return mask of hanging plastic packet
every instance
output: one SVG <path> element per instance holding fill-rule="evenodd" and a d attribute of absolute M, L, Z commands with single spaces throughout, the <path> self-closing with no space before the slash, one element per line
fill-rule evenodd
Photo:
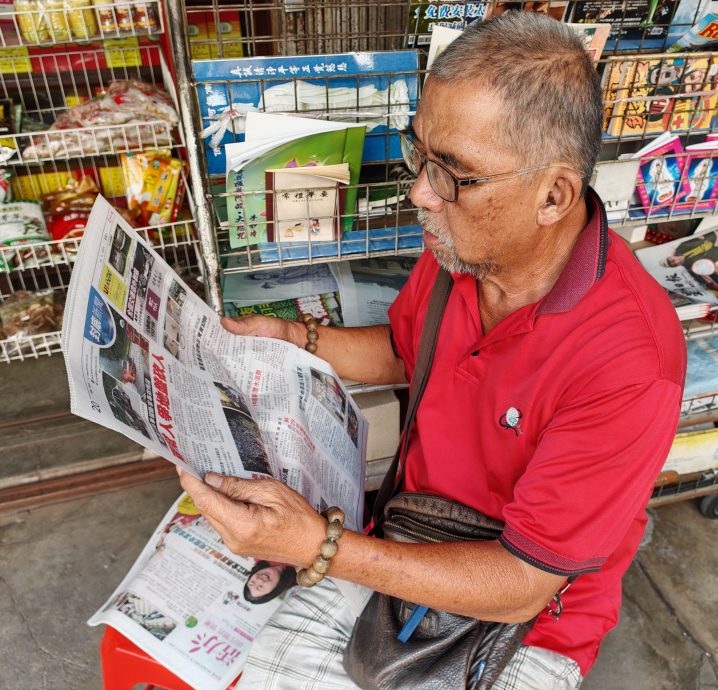
<path fill-rule="evenodd" d="M 87 40 L 98 35 L 99 31 L 91 0 L 64 0 L 70 30 L 73 38 L 81 40 Z"/>
<path fill-rule="evenodd" d="M 71 179 L 63 189 L 44 195 L 42 199 L 48 229 L 53 239 L 57 240 L 81 236 L 89 218 L 92 207 L 99 192 L 95 183 L 91 177 L 85 175 L 79 180 Z M 66 250 L 71 248 L 65 246 Z"/>
<path fill-rule="evenodd" d="M 168 149 L 134 154 L 122 154 L 121 163 L 125 184 L 126 195 L 130 214 L 140 225 L 153 226 L 169 223 L 176 212 L 175 208 L 180 187 L 182 163 L 179 159 L 171 158 Z"/>
<path fill-rule="evenodd" d="M 141 31 L 153 34 L 159 32 L 159 23 L 156 10 L 153 5 L 141 3 L 136 5 L 132 8 L 135 28 L 137 31 Z"/>
<path fill-rule="evenodd" d="M 21 250 L 21 246 L 47 242 L 50 238 L 40 204 L 36 202 L 17 202 L 0 205 L 0 269 L 9 269 L 16 265 L 21 265 L 25 268 L 49 263 L 50 259 L 47 248 Z"/>
<path fill-rule="evenodd" d="M 32 43 L 32 44 L 49 42 L 51 38 L 47 22 L 47 17 L 42 4 L 39 0 L 15 0 L 14 7 L 16 13 L 17 23 L 23 43 Z"/>
<path fill-rule="evenodd" d="M 65 6 L 65 0 L 44 0 L 44 5 L 47 11 L 47 13 L 52 41 L 57 43 L 70 41 L 70 27 L 68 17 Z"/>
<path fill-rule="evenodd" d="M 105 3 L 96 2 L 95 4 L 100 30 L 103 35 L 112 35 L 116 36 L 119 32 L 117 19 L 114 6 L 111 2 Z"/>
<path fill-rule="evenodd" d="M 0 205 L 4 204 L 12 200 L 11 180 L 12 176 L 8 170 L 0 168 Z"/>
<path fill-rule="evenodd" d="M 24 291 L 16 292 L 0 304 L 0 326 L 3 339 L 14 338 L 19 339 L 31 336 L 59 331 L 62 327 L 63 309 L 61 302 L 55 300 L 55 296 L 52 290 L 35 293 Z"/>
<path fill-rule="evenodd" d="M 18 152 L 16 140 L 11 136 L 2 136 L 5 135 L 12 135 L 15 131 L 13 116 L 15 109 L 11 99 L 2 99 L 0 102 L 0 164 L 4 163 L 17 156 Z"/>

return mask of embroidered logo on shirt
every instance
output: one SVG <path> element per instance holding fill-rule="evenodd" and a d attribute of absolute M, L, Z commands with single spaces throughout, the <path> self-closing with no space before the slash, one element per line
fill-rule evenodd
<path fill-rule="evenodd" d="M 521 434 L 520 421 L 523 417 L 523 415 L 520 410 L 512 406 L 508 408 L 506 412 L 499 418 L 499 425 L 505 429 L 514 431 L 517 437 Z"/>

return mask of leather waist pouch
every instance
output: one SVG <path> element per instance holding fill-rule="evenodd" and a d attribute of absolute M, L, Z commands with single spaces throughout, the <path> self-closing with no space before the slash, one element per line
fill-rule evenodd
<path fill-rule="evenodd" d="M 432 690 L 462 688 L 473 690 L 489 690 L 520 645 L 534 621 L 520 624 L 509 624 L 481 621 L 466 617 L 429 609 L 406 643 L 400 642 L 397 637 L 414 610 L 414 604 L 375 592 L 355 625 L 343 659 L 345 670 L 358 686 L 365 690 Z M 439 497 L 413 493 L 400 493 L 386 503 L 382 525 L 385 539 L 410 543 L 464 541 L 486 541 L 498 538 L 503 530 L 502 523 L 460 503 Z"/>

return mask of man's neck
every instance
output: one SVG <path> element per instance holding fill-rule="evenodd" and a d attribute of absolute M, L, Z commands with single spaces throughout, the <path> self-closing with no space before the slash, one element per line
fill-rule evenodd
<path fill-rule="evenodd" d="M 498 272 L 489 276 L 479 283 L 479 305 L 483 330 L 486 334 L 501 321 L 515 311 L 527 305 L 537 302 L 549 293 L 555 284 L 569 260 L 579 236 L 588 222 L 588 211 L 585 203 L 580 203 L 575 210 L 558 224 L 541 229 L 536 244 L 527 264 L 524 256 L 514 265 L 502 266 Z"/>

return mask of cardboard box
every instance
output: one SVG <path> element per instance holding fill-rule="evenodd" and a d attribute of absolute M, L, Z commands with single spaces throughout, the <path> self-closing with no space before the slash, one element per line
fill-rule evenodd
<path fill-rule="evenodd" d="M 367 445 L 367 462 L 386 458 L 393 457 L 399 442 L 400 435 L 399 418 L 399 401 L 392 390 L 355 394 L 353 398 L 366 417 L 369 422 L 369 427 Z"/>

